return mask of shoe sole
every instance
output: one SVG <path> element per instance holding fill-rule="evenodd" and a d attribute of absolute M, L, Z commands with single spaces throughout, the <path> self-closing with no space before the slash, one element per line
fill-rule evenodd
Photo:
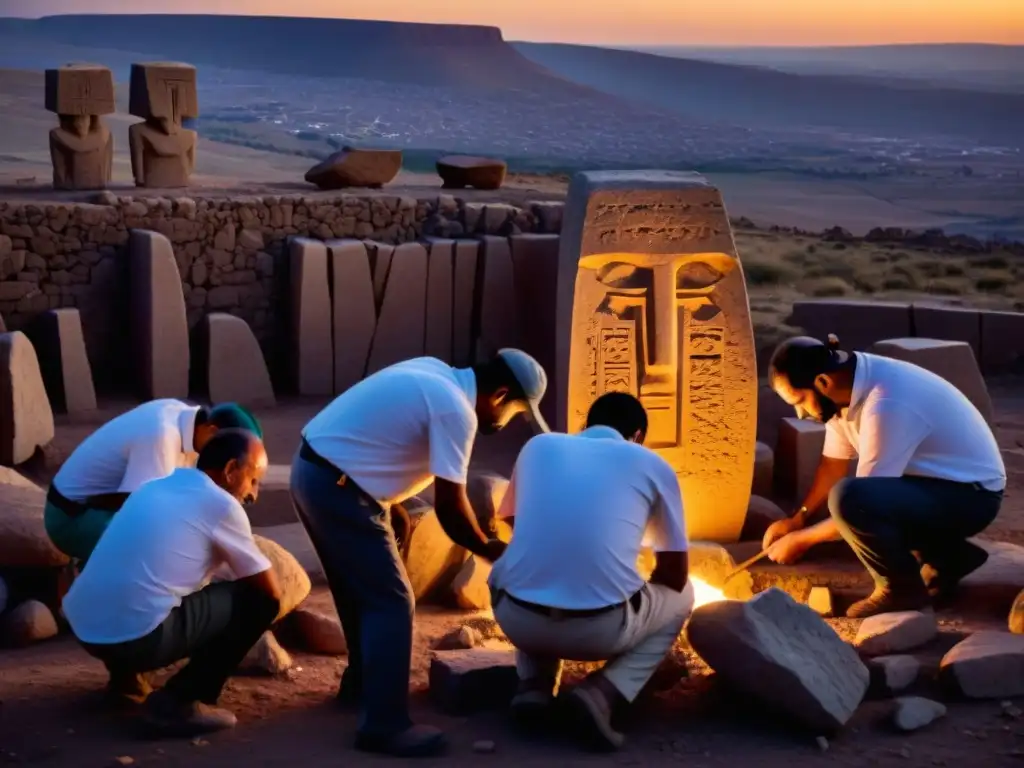
<path fill-rule="evenodd" d="M 615 752 L 624 744 L 624 736 L 612 729 L 603 722 L 602 713 L 586 693 L 577 690 L 570 692 L 562 699 L 565 713 L 569 723 L 591 749 L 602 752 Z"/>

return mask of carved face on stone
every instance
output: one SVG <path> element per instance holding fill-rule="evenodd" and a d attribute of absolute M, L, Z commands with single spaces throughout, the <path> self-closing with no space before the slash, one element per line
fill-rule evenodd
<path fill-rule="evenodd" d="M 130 113 L 142 118 L 168 135 L 176 133 L 184 120 L 198 117 L 196 69 L 188 65 L 168 63 L 133 64 L 131 78 Z"/>

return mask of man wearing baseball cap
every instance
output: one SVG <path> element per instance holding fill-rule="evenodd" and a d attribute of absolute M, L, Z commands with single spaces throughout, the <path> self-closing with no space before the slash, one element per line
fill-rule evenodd
<path fill-rule="evenodd" d="M 413 725 L 408 713 L 408 691 L 413 631 L 414 599 L 389 517 L 390 509 L 434 483 L 436 516 L 452 541 L 491 563 L 503 554 L 506 544 L 483 533 L 467 496 L 466 483 L 475 434 L 493 434 L 504 428 L 516 414 L 524 414 L 540 433 L 549 431 L 538 409 L 547 387 L 547 375 L 535 359 L 519 350 L 503 349 L 486 362 L 464 370 L 430 357 L 407 360 L 377 372 L 344 392 L 307 424 L 291 471 L 292 500 L 324 567 L 349 646 L 349 660 L 338 695 L 340 703 L 360 706 L 363 714 L 356 740 L 357 749 L 407 757 L 435 755 L 444 749 L 445 739 L 439 729 Z"/>

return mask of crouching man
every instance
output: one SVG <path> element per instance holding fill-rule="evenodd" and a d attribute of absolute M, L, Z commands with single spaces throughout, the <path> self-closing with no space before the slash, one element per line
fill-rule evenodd
<path fill-rule="evenodd" d="M 72 630 L 87 652 L 104 662 L 110 672 L 113 692 L 126 694 L 133 683 L 139 699 L 150 692 L 140 674 L 189 658 L 188 664 L 145 701 L 143 719 L 156 736 L 194 736 L 234 726 L 234 714 L 215 706 L 225 683 L 255 643 L 277 618 L 281 592 L 268 559 L 258 549 L 241 502 L 254 501 L 268 462 L 262 442 L 249 430 L 219 430 L 200 451 L 196 468 L 179 468 L 166 478 L 150 481 L 132 494 L 110 524 L 89 561 L 65 597 L 63 610 Z M 210 574 L 226 563 L 238 580 L 205 585 Z"/>
<path fill-rule="evenodd" d="M 613 710 L 633 701 L 669 652 L 693 608 L 694 595 L 688 580 L 688 542 L 679 485 L 674 471 L 664 459 L 642 446 L 647 430 L 647 417 L 641 402 L 626 393 L 607 393 L 592 404 L 585 430 L 578 435 L 550 434 L 533 437 L 520 452 L 500 515 L 515 518 L 515 531 L 506 552 L 494 565 L 490 579 L 494 616 L 515 648 L 520 687 L 511 705 L 515 719 L 528 723 L 543 722 L 559 683 L 562 660 L 609 661 L 605 667 L 562 696 L 587 741 L 601 749 L 619 748 L 625 737 L 612 723 Z M 658 563 L 648 583 L 638 574 L 637 561 L 647 531 L 651 533 Z"/>

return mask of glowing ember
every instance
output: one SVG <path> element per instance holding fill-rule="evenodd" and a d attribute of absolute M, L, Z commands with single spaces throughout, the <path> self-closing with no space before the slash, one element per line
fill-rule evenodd
<path fill-rule="evenodd" d="M 690 576 L 690 580 L 693 585 L 695 598 L 694 605 L 695 608 L 708 603 L 726 600 L 727 599 L 722 590 L 712 586 L 706 582 L 699 578 Z"/>

